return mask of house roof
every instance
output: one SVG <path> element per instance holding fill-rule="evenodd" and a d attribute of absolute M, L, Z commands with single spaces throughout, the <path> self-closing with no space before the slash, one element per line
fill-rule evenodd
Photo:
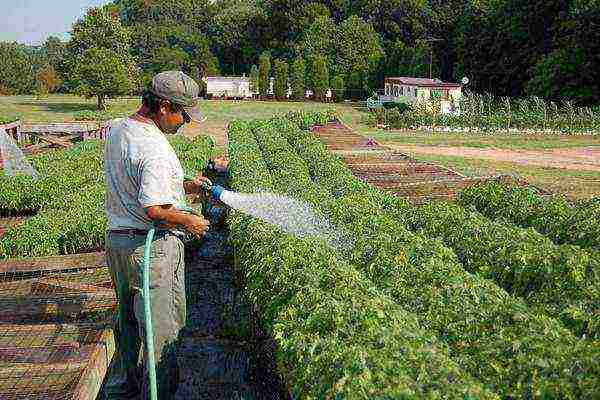
<path fill-rule="evenodd" d="M 424 87 L 461 87 L 461 85 L 456 83 L 444 82 L 438 79 L 421 78 L 409 77 L 389 77 L 384 79 L 386 82 L 400 84 L 415 86 Z"/>
<path fill-rule="evenodd" d="M 207 81 L 214 81 L 229 82 L 248 81 L 249 79 L 248 77 L 244 77 L 240 76 L 237 77 L 231 76 L 226 77 L 222 76 L 209 76 L 204 78 Z"/>

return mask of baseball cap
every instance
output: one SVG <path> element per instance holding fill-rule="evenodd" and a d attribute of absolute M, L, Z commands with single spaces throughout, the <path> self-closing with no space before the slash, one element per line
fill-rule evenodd
<path fill-rule="evenodd" d="M 181 105 L 191 120 L 198 122 L 202 122 L 206 120 L 204 114 L 200 111 L 198 106 L 199 100 L 198 96 L 199 92 L 199 85 L 190 77 L 181 71 L 166 71 L 158 74 L 153 77 L 151 90 L 156 96 L 170 101 L 175 104 Z"/>

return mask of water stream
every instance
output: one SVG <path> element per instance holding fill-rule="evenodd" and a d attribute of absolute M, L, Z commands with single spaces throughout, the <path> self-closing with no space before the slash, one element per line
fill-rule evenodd
<path fill-rule="evenodd" d="M 283 231 L 299 238 L 316 237 L 326 240 L 331 247 L 340 250 L 351 245 L 351 239 L 337 230 L 327 219 L 316 214 L 309 204 L 290 197 L 271 193 L 255 193 L 245 194 L 224 190 L 220 198 L 222 202 L 235 209 L 257 218 L 263 221 L 280 227 Z"/>

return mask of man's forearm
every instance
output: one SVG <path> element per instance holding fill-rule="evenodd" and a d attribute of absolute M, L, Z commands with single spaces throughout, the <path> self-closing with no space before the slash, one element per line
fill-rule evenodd
<path fill-rule="evenodd" d="M 189 223 L 190 219 L 190 214 L 186 212 L 180 211 L 176 209 L 171 205 L 164 205 L 162 206 L 152 206 L 147 208 L 146 211 L 147 216 L 156 223 L 165 227 L 172 228 L 179 226 L 185 226 Z"/>

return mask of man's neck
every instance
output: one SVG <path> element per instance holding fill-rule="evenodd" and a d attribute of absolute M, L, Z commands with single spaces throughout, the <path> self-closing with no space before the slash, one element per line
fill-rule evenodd
<path fill-rule="evenodd" d="M 160 130 L 157 116 L 150 112 L 149 108 L 144 105 L 142 105 L 140 109 L 134 114 L 130 117 L 133 119 L 140 122 L 145 123 L 156 126 Z"/>

